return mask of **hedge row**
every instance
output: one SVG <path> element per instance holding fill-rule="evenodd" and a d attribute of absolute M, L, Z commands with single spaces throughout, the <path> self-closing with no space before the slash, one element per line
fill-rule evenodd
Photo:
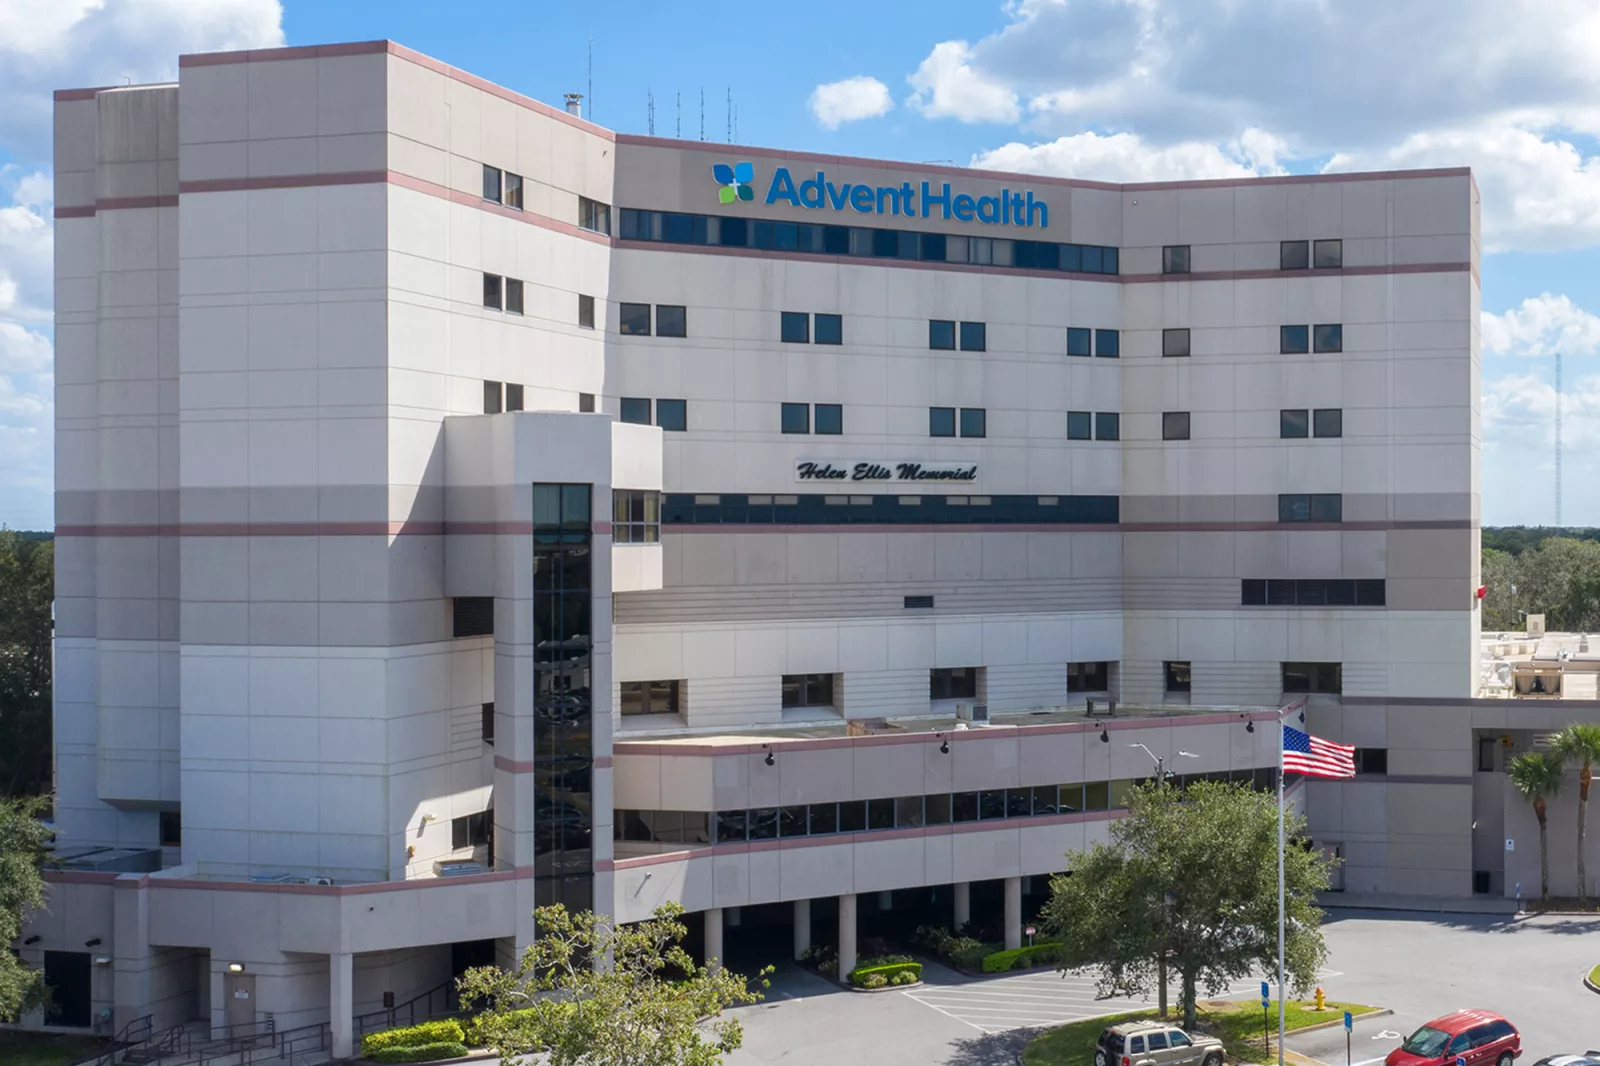
<path fill-rule="evenodd" d="M 982 959 L 982 970 L 986 973 L 996 973 L 1055 964 L 1061 959 L 1061 944 L 1054 942 L 1041 942 L 1030 946 L 991 953 Z"/>
<path fill-rule="evenodd" d="M 468 1054 L 468 1049 L 463 1042 L 436 1042 L 417 1045 L 391 1046 L 378 1049 L 365 1054 L 371 1061 L 379 1063 L 417 1063 L 464 1057 Z"/>
<path fill-rule="evenodd" d="M 455 1019 L 444 1019 L 411 1026 L 386 1030 L 369 1034 L 362 1038 L 362 1052 L 364 1057 L 376 1059 L 375 1053 L 386 1049 L 409 1048 L 445 1044 L 463 1044 L 466 1038 L 460 1022 Z M 376 1060 L 379 1061 L 427 1061 L 407 1059 Z"/>
<path fill-rule="evenodd" d="M 889 984 L 902 983 L 910 983 L 921 979 L 922 964 L 912 961 L 860 966 L 849 973 L 849 984 L 858 987 L 882 987 Z M 911 974 L 911 981 L 896 980 L 901 974 Z M 880 975 L 883 981 L 869 980 L 873 975 Z"/>

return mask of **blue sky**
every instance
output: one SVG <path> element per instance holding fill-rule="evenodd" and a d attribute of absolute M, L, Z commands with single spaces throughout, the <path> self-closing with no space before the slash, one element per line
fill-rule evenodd
<path fill-rule="evenodd" d="M 1600 493 L 1589 492 L 1600 463 L 1600 155 L 1600 9 L 1589 0 L 1548 0 L 1534 7 L 1495 0 L 1347 0 L 1327 5 L 1266 0 L 1021 0 L 868 5 L 831 1 L 730 8 L 655 2 L 507 5 L 352 0 L 7 0 L 0 4 L 0 524 L 33 529 L 51 525 L 50 89 L 173 78 L 180 52 L 388 37 L 547 102 L 587 89 L 590 40 L 594 41 L 592 119 L 623 132 L 647 132 L 647 93 L 655 93 L 657 135 L 675 136 L 680 92 L 683 136 L 700 137 L 702 88 L 707 140 L 727 140 L 729 88 L 737 105 L 741 144 L 986 166 L 1109 180 L 1143 180 L 1470 164 L 1484 194 L 1483 335 L 1484 523 L 1551 522 L 1552 351 L 1565 355 L 1565 523 L 1600 525 Z"/>

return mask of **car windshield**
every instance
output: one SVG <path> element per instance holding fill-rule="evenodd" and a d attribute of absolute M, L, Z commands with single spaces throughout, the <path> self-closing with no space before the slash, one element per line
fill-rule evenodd
<path fill-rule="evenodd" d="M 1414 1055 L 1431 1058 L 1440 1056 L 1451 1034 L 1425 1026 L 1415 1031 L 1402 1045 L 1402 1050 Z"/>

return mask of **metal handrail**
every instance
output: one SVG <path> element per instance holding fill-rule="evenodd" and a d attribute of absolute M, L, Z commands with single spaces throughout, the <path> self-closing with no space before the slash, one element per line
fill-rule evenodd
<path fill-rule="evenodd" d="M 153 1015 L 144 1015 L 125 1024 L 111 1039 L 107 1050 L 93 1060 L 94 1066 L 112 1066 L 117 1055 L 131 1046 L 141 1043 L 148 1039 L 153 1029 Z"/>
<path fill-rule="evenodd" d="M 434 1019 L 461 1014 L 461 1008 L 455 979 L 428 990 L 397 1006 L 355 1016 L 353 1032 L 357 1039 L 371 1032 L 403 1025 L 408 1026 Z"/>

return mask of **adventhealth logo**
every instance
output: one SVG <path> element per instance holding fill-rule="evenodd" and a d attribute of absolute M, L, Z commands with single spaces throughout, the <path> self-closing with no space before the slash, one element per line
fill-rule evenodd
<path fill-rule="evenodd" d="M 713 175 L 719 186 L 719 201 L 723 204 L 731 204 L 737 201 L 753 201 L 753 165 L 748 161 L 735 163 L 732 167 L 725 163 L 716 163 L 713 168 Z"/>
<path fill-rule="evenodd" d="M 920 193 L 908 180 L 897 187 L 831 182 L 820 169 L 797 185 L 786 167 L 775 169 L 764 200 L 768 206 L 782 201 L 796 207 L 814 210 L 852 211 L 863 214 L 930 218 L 936 213 L 941 219 L 1011 226 L 1048 228 L 1048 205 L 1030 191 L 1015 192 L 1002 188 L 998 195 L 976 196 L 965 193 L 953 193 L 950 183 L 920 182 Z M 745 161 L 731 168 L 724 163 L 714 166 L 714 175 L 721 186 L 719 198 L 723 204 L 752 199 L 753 166 Z"/>

